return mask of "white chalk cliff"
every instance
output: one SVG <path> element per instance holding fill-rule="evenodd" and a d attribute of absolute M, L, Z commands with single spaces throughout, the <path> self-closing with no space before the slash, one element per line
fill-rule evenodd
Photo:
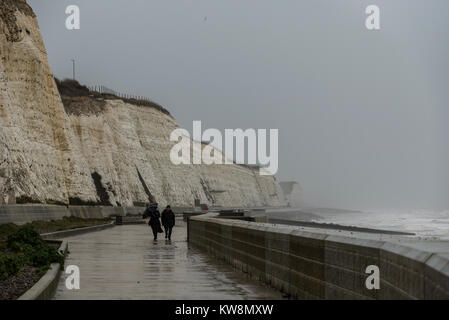
<path fill-rule="evenodd" d="M 93 203 L 131 206 L 137 202 L 147 202 L 150 196 L 162 204 L 183 205 L 193 205 L 195 197 L 205 203 L 226 206 L 277 206 L 286 204 L 281 189 L 272 176 L 260 176 L 258 170 L 238 165 L 175 165 L 170 162 L 169 153 L 174 143 L 169 140 L 171 131 L 178 127 L 176 121 L 168 114 L 157 108 L 133 104 L 114 97 L 107 98 L 97 95 L 61 97 L 49 65 L 37 21 L 31 9 L 24 0 L 3 0 L 0 7 L 0 203 L 27 203 L 31 202 L 69 204 Z"/>
<path fill-rule="evenodd" d="M 290 181 L 288 182 L 280 182 L 279 184 L 285 197 L 286 202 L 288 206 L 293 207 L 305 207 L 306 205 L 303 195 L 303 190 L 300 184 L 294 181 Z"/>

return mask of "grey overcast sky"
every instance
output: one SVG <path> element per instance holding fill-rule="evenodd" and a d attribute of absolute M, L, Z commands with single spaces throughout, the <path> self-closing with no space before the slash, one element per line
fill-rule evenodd
<path fill-rule="evenodd" d="M 37 15 L 53 71 L 58 78 L 71 77 L 71 59 L 76 58 L 78 80 L 85 85 L 102 84 L 122 92 L 147 96 L 168 108 L 182 126 L 191 132 L 193 120 L 203 120 L 203 128 L 279 128 L 279 163 L 278 180 L 296 180 L 303 186 L 306 200 L 313 205 L 350 208 L 394 208 L 449 209 L 449 0 L 246 0 L 27 0 Z M 81 30 L 69 31 L 65 29 L 65 7 L 72 4 L 79 5 L 81 12 Z M 381 12 L 381 30 L 373 32 L 365 28 L 365 8 L 371 4 L 379 5 Z"/>

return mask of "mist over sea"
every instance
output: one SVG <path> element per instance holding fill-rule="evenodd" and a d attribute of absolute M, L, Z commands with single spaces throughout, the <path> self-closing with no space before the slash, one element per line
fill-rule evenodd
<path fill-rule="evenodd" d="M 369 228 L 383 230 L 413 233 L 418 237 L 445 240 L 449 240 L 449 210 L 400 210 L 396 209 L 388 210 L 364 210 L 355 211 L 338 209 L 318 208 L 292 208 L 290 209 L 281 209 L 268 212 L 269 217 L 297 221 L 306 221 L 355 227 Z"/>

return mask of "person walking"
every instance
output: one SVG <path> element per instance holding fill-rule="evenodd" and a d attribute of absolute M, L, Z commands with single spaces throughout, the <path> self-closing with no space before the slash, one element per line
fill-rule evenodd
<path fill-rule="evenodd" d="M 170 205 L 166 205 L 168 206 L 163 210 L 161 218 L 165 231 L 165 239 L 171 240 L 172 230 L 175 224 L 175 216 L 172 210 L 171 209 Z"/>
<path fill-rule="evenodd" d="M 160 213 L 158 209 L 157 210 L 158 204 L 156 203 L 152 203 L 146 210 L 144 214 L 146 216 L 150 218 L 148 225 L 151 227 L 155 242 L 157 239 L 158 233 L 162 233 L 163 232 L 161 226 L 160 217 Z"/>

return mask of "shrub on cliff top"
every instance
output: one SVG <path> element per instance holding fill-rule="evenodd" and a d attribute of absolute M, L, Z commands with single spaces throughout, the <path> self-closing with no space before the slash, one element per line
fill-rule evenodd
<path fill-rule="evenodd" d="M 114 94 L 106 93 L 101 93 L 94 91 L 92 91 L 87 87 L 81 84 L 77 81 L 72 79 L 68 79 L 60 80 L 55 77 L 55 81 L 59 92 L 63 100 L 64 105 L 66 105 L 65 97 L 79 97 L 92 96 L 97 98 L 110 99 L 119 99 L 127 103 L 135 105 L 151 107 L 167 115 L 171 116 L 170 112 L 166 109 L 160 105 L 152 101 L 129 98 L 120 97 Z"/>
<path fill-rule="evenodd" d="M 62 95 L 74 97 L 87 96 L 90 94 L 90 89 L 85 86 L 81 85 L 78 81 L 70 79 L 66 79 L 61 81 L 59 79 L 55 78 L 55 82 L 56 82 L 59 93 Z"/>

